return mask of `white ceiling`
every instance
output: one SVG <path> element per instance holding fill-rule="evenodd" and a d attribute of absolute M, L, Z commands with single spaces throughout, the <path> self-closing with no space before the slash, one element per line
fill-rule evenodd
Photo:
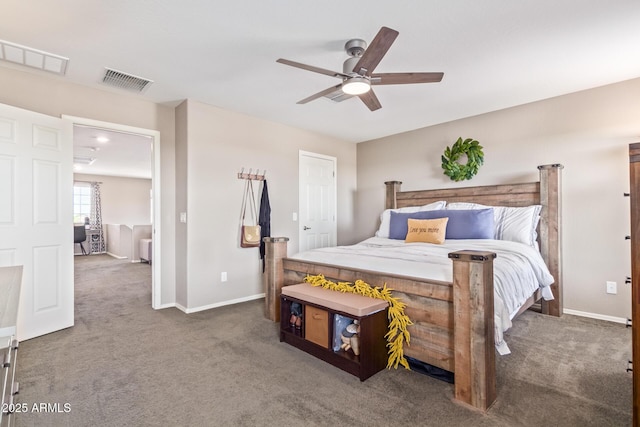
<path fill-rule="evenodd" d="M 74 140 L 74 173 L 114 176 L 151 179 L 152 175 L 152 138 L 147 136 L 85 126 L 76 125 L 73 130 Z M 91 164 L 76 162 L 76 158 L 89 159 L 95 159 Z"/>
<path fill-rule="evenodd" d="M 25 0 L 3 0 L 1 15 L 0 39 L 70 58 L 66 76 L 57 78 L 110 91 L 121 91 L 99 83 L 106 66 L 155 81 L 143 94 L 136 95 L 161 104 L 174 105 L 186 98 L 332 136 L 348 141 L 359 142 L 615 82 L 640 77 L 640 0 L 490 0 L 408 1 L 370 0 L 365 2 L 280 0 L 191 0 L 187 1 L 75 0 L 43 1 Z M 375 87 L 382 109 L 371 113 L 356 97 L 338 104 L 322 97 L 303 106 L 295 102 L 338 83 L 338 79 L 276 63 L 280 57 L 340 72 L 346 54 L 342 47 L 349 38 L 362 38 L 369 42 L 383 25 L 399 31 L 399 36 L 375 72 L 444 71 L 442 83 Z"/>

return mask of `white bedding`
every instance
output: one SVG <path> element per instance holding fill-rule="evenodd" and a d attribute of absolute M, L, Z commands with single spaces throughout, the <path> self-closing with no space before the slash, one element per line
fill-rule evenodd
<path fill-rule="evenodd" d="M 452 262 L 448 257 L 448 253 L 460 250 L 480 250 L 494 252 L 498 255 L 494 262 L 494 284 L 495 336 L 496 348 L 500 354 L 507 354 L 511 352 L 503 338 L 503 332 L 511 327 L 511 320 L 526 300 L 540 287 L 544 300 L 552 300 L 553 296 L 549 287 L 554 280 L 537 249 L 521 243 L 501 240 L 447 240 L 441 245 L 422 243 L 406 243 L 402 240 L 373 237 L 351 246 L 342 246 L 316 249 L 296 254 L 292 258 L 368 270 L 450 282 L 452 281 Z"/>

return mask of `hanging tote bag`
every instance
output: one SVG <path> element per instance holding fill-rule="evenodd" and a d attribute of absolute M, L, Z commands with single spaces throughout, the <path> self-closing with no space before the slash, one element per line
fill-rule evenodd
<path fill-rule="evenodd" d="M 240 244 L 242 248 L 256 247 L 260 247 L 261 229 L 260 225 L 257 225 L 257 212 L 253 189 L 252 180 L 249 179 L 245 188 L 245 194 L 243 200 L 241 228 L 241 240 Z M 245 224 L 245 215 L 247 207 L 248 203 L 252 220 L 250 225 Z"/>

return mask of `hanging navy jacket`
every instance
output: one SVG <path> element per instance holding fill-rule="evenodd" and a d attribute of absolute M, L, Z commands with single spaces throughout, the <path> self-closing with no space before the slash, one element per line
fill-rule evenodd
<path fill-rule="evenodd" d="M 259 213 L 258 224 L 261 228 L 260 249 L 260 257 L 263 262 L 263 271 L 264 273 L 265 265 L 264 261 L 265 253 L 265 244 L 263 241 L 263 237 L 270 237 L 270 215 L 271 211 L 269 199 L 266 178 L 263 182 L 262 196 L 261 196 Z"/>

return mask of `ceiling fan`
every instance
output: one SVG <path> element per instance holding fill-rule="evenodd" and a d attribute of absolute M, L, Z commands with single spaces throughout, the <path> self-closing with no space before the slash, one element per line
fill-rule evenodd
<path fill-rule="evenodd" d="M 277 62 L 287 65 L 322 74 L 342 79 L 341 83 L 326 89 L 297 102 L 299 104 L 303 104 L 324 96 L 334 101 L 339 102 L 357 95 L 372 112 L 382 107 L 372 88 L 371 85 L 383 85 L 406 84 L 440 82 L 445 74 L 438 72 L 373 73 L 375 69 L 395 40 L 399 33 L 395 30 L 383 26 L 368 47 L 365 41 L 361 39 L 351 39 L 345 45 L 345 50 L 350 57 L 343 63 L 343 72 L 333 71 L 280 58 Z"/>

